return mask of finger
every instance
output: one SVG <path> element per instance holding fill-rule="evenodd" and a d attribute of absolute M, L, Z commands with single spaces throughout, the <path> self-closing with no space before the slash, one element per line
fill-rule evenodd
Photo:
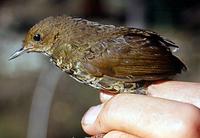
<path fill-rule="evenodd" d="M 128 134 L 124 132 L 116 131 L 111 131 L 106 134 L 100 134 L 90 137 L 93 138 L 141 138 L 139 137 Z"/>
<path fill-rule="evenodd" d="M 99 134 L 97 135 L 92 136 L 89 138 L 104 138 L 105 134 Z"/>
<path fill-rule="evenodd" d="M 166 81 L 166 82 L 155 84 L 150 85 L 147 90 L 148 91 L 148 95 L 150 95 L 154 97 L 158 97 L 168 99 L 174 100 L 178 101 L 192 104 L 200 108 L 200 83 L 185 82 L 171 81 Z"/>
<path fill-rule="evenodd" d="M 108 132 L 106 135 L 105 134 L 103 138 L 141 138 L 133 135 L 131 135 L 129 134 L 124 132 L 116 131 L 112 131 Z"/>
<path fill-rule="evenodd" d="M 100 101 L 103 103 L 107 101 L 113 97 L 114 95 L 110 93 L 108 93 L 100 92 Z"/>
<path fill-rule="evenodd" d="M 150 138 L 161 137 L 165 136 L 167 138 L 179 138 L 187 136 L 188 137 L 195 137 L 199 136 L 200 130 L 199 132 L 200 124 L 200 113 L 199 109 L 191 105 L 169 100 L 151 97 L 141 95 L 127 94 L 118 94 L 105 103 L 91 108 L 84 116 L 82 120 L 82 126 L 85 132 L 89 134 L 94 135 L 102 133 L 108 133 L 109 131 L 116 130 L 125 132 L 129 134 L 134 135 L 141 137 L 146 137 Z"/>

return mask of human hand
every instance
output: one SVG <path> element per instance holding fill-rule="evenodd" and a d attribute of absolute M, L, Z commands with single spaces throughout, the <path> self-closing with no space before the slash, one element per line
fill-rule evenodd
<path fill-rule="evenodd" d="M 82 120 L 82 126 L 85 132 L 91 135 L 105 134 L 104 138 L 167 138 L 200 138 L 200 83 L 195 83 L 183 82 L 167 81 L 169 82 L 158 83 L 160 84 L 154 84 L 148 87 L 148 96 L 131 94 L 119 94 L 115 96 L 110 95 L 101 93 L 100 97 L 102 104 L 90 108 L 84 116 Z"/>

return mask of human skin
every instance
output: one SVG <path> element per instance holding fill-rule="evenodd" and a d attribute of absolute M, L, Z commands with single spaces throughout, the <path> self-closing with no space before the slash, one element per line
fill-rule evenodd
<path fill-rule="evenodd" d="M 119 94 L 115 96 L 103 93 L 100 93 L 100 97 L 102 104 L 92 107 L 87 111 L 82 120 L 82 126 L 85 132 L 91 135 L 105 134 L 104 138 L 168 138 L 200 138 L 200 83 L 170 81 L 154 84 L 148 87 L 148 96 L 131 94 Z"/>

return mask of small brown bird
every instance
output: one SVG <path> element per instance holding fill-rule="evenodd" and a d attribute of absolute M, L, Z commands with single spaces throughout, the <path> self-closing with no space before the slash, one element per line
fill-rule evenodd
<path fill-rule="evenodd" d="M 182 70 L 186 70 L 186 66 L 176 57 L 172 53 L 170 47 L 179 48 L 172 42 L 165 39 L 159 35 L 157 33 L 140 29 L 125 27 L 118 27 L 111 25 L 104 25 L 94 22 L 89 21 L 84 19 L 68 17 L 69 16 L 60 16 L 56 17 L 48 17 L 32 27 L 27 34 L 23 43 L 23 47 L 12 55 L 9 59 L 13 59 L 24 53 L 35 52 L 43 53 L 49 57 L 51 61 L 63 71 L 67 73 L 79 82 L 87 84 L 95 88 L 108 91 L 115 93 L 127 92 L 145 94 L 145 87 L 149 84 L 157 80 L 168 79 L 178 73 L 181 73 Z"/>

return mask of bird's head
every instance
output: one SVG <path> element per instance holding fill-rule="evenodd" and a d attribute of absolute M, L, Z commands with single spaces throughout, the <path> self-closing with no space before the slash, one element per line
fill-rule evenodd
<path fill-rule="evenodd" d="M 60 24 L 59 20 L 54 17 L 48 17 L 32 27 L 28 32 L 25 37 L 22 48 L 18 50 L 13 54 L 9 57 L 10 60 L 15 58 L 23 54 L 24 53 L 35 52 L 49 54 L 54 45 L 58 39 L 59 35 L 59 28 Z"/>

